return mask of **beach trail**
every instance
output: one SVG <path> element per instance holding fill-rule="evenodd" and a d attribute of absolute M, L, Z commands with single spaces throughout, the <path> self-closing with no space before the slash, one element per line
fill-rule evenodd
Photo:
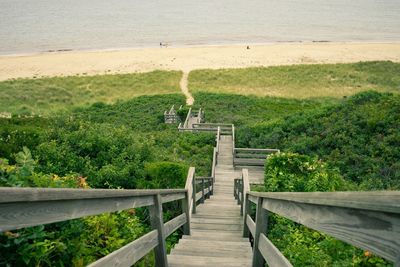
<path fill-rule="evenodd" d="M 183 94 L 185 95 L 186 99 L 186 104 L 190 106 L 193 105 L 194 101 L 194 99 L 190 92 L 189 93 L 188 84 L 188 80 L 189 72 L 187 71 L 183 71 L 183 73 L 182 77 L 180 81 L 180 87 Z"/>

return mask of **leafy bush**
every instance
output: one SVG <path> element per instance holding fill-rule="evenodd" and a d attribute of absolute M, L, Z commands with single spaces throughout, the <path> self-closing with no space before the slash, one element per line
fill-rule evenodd
<path fill-rule="evenodd" d="M 183 188 L 185 184 L 187 174 L 189 167 L 183 164 L 171 162 L 155 162 L 153 163 L 147 163 L 144 169 L 145 173 L 145 177 L 141 184 L 140 188 Z"/>
<path fill-rule="evenodd" d="M 348 186 L 337 170 L 329 168 L 329 166 L 318 159 L 319 158 L 287 152 L 289 153 L 278 153 L 271 156 L 266 160 L 265 169 L 265 191 L 270 192 L 303 192 L 326 191 L 332 191 L 345 190 L 350 187 Z"/>
<path fill-rule="evenodd" d="M 288 259 L 295 266 L 388 266 L 387 262 L 380 258 L 372 255 L 329 236 L 313 230 L 282 217 L 275 215 L 271 215 L 269 221 L 268 237 Z M 265 168 L 265 191 L 270 192 L 305 192 L 324 191 L 352 190 L 356 187 L 346 182 L 339 173 L 338 170 L 330 168 L 328 164 L 324 163 L 316 157 L 312 157 L 295 153 L 278 153 L 267 158 Z"/>

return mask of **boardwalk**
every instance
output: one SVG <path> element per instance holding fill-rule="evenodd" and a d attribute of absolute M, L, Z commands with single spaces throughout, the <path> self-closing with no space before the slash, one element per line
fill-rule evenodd
<path fill-rule="evenodd" d="M 250 244 L 247 238 L 242 238 L 243 220 L 240 214 L 240 208 L 233 196 L 233 179 L 239 177 L 232 164 L 232 135 L 221 136 L 220 147 L 220 152 L 218 156 L 218 163 L 216 169 L 214 195 L 203 204 L 198 206 L 196 214 L 192 214 L 191 225 L 191 236 L 184 236 L 175 247 L 168 256 L 169 266 L 173 267 L 206 266 L 251 266 L 251 260 L 252 252 Z"/>

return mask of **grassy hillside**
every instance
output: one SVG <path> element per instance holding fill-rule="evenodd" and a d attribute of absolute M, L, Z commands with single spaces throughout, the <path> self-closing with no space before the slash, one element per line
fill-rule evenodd
<path fill-rule="evenodd" d="M 14 114 L 28 114 L 33 113 L 46 115 L 58 110 L 68 110 L 73 107 L 82 106 L 86 106 L 96 102 L 114 103 L 118 100 L 124 100 L 143 95 L 149 95 L 179 93 L 179 81 L 181 76 L 181 72 L 175 71 L 155 71 L 147 73 L 121 74 L 109 75 L 83 76 L 58 77 L 34 79 L 19 79 L 0 82 L 0 112 L 10 112 Z"/>
<path fill-rule="evenodd" d="M 203 92 L 194 93 L 196 107 L 202 107 L 205 111 L 205 118 L 207 122 L 234 123 L 236 127 L 241 127 L 245 125 L 251 125 L 255 123 L 276 121 L 284 117 L 298 112 L 317 109 L 338 102 L 333 100 L 301 100 L 282 98 L 263 97 L 228 94 L 209 93 Z"/>
<path fill-rule="evenodd" d="M 316 155 L 335 168 L 338 168 L 345 178 L 361 185 L 361 189 L 367 190 L 376 189 L 400 189 L 400 95 L 384 94 L 370 91 L 358 94 L 338 104 L 323 109 L 311 110 L 294 114 L 272 123 L 267 121 L 239 129 L 237 136 L 241 146 L 248 147 L 280 147 L 283 151 L 296 152 L 308 155 Z"/>
<path fill-rule="evenodd" d="M 351 64 L 297 65 L 289 66 L 248 68 L 244 69 L 202 70 L 196 70 L 191 72 L 189 78 L 189 90 L 195 93 L 200 92 L 225 93 L 246 95 L 269 96 L 301 99 L 310 98 L 322 98 L 327 97 L 340 98 L 344 96 L 349 96 L 361 91 L 370 90 L 400 92 L 400 63 L 386 62 L 362 62 Z"/>

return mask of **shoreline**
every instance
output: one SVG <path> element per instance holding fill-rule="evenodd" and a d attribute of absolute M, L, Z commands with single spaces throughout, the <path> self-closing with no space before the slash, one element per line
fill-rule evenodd
<path fill-rule="evenodd" d="M 400 42 L 342 42 L 308 41 L 306 42 L 299 42 L 232 44 L 227 45 L 221 44 L 180 46 L 135 48 L 113 48 L 97 50 L 75 50 L 4 55 L 0 55 L 0 80 L 5 80 L 19 78 L 33 78 L 59 76 L 109 74 L 141 72 L 147 72 L 155 70 L 178 70 L 187 72 L 198 69 L 242 68 L 251 67 L 302 64 L 349 63 L 361 61 L 388 60 L 400 63 Z M 250 49 L 245 48 L 249 45 Z"/>

